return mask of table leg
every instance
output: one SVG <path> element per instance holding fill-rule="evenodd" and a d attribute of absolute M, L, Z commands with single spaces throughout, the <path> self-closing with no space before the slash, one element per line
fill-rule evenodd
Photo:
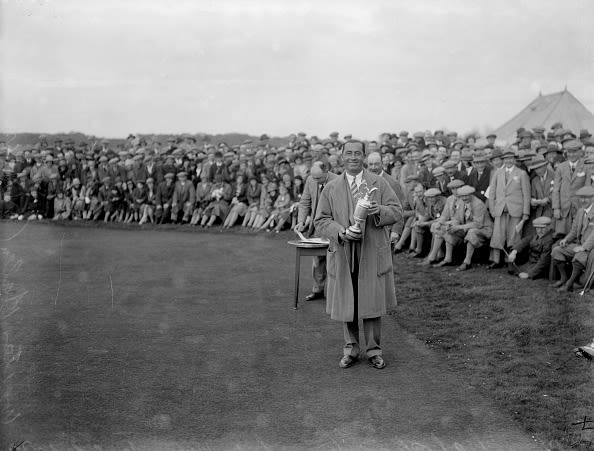
<path fill-rule="evenodd" d="M 294 309 L 298 309 L 298 303 L 299 285 L 300 267 L 300 263 L 301 253 L 299 248 L 296 248 L 296 259 L 295 270 L 294 293 Z"/>

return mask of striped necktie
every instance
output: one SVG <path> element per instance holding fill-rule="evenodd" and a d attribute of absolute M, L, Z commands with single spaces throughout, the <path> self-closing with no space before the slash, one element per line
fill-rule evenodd
<path fill-rule="evenodd" d="M 356 179 L 354 178 L 353 177 L 353 181 L 350 188 L 351 188 L 351 193 L 354 200 L 357 201 L 359 196 L 359 189 L 356 183 Z"/>

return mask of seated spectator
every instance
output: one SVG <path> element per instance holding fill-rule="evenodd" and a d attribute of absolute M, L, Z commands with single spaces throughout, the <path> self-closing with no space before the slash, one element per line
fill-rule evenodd
<path fill-rule="evenodd" d="M 207 228 L 212 227 L 214 223 L 217 219 L 223 222 L 229 210 L 229 203 L 232 198 L 232 188 L 228 183 L 224 181 L 224 176 L 223 172 L 216 172 L 214 176 L 214 181 L 209 196 L 209 203 L 204 211 L 201 222 L 201 226 Z"/>
<path fill-rule="evenodd" d="M 425 261 L 431 263 L 440 259 L 443 254 L 441 249 L 444 242 L 445 235 L 450 226 L 450 222 L 455 218 L 457 210 L 463 207 L 462 202 L 457 195 L 457 190 L 465 184 L 460 180 L 453 180 L 447 184 L 448 190 L 452 193 L 446 200 L 440 216 L 433 223 L 430 228 L 432 235 L 432 247 L 430 252 Z"/>
<path fill-rule="evenodd" d="M 402 233 L 398 241 L 394 247 L 394 252 L 396 253 L 401 252 L 411 235 L 411 225 L 414 220 L 415 212 L 415 203 L 417 198 L 422 198 L 424 191 L 423 187 L 418 180 L 418 176 L 414 175 L 409 175 L 406 179 L 404 187 L 404 197 L 402 202 L 404 226 Z"/>
<path fill-rule="evenodd" d="M 208 180 L 208 175 L 204 174 L 203 175 L 200 180 L 195 189 L 196 195 L 195 203 L 190 224 L 195 226 L 199 224 L 202 218 L 204 211 L 208 205 L 210 201 L 210 194 L 212 187 L 212 183 Z"/>
<path fill-rule="evenodd" d="M 139 178 L 136 182 L 136 187 L 133 189 L 132 194 L 133 201 L 132 208 L 132 216 L 129 222 L 133 221 L 138 223 L 142 217 L 144 210 L 144 206 L 146 202 L 147 198 L 146 192 L 145 181 Z"/>
<path fill-rule="evenodd" d="M 9 192 L 5 192 L 3 196 L 3 200 L 0 204 L 0 219 L 17 219 L 19 215 L 18 210 L 16 203 L 12 202 L 11 196 Z"/>
<path fill-rule="evenodd" d="M 592 232 L 594 228 L 594 188 L 589 186 L 584 186 L 576 191 L 576 195 L 580 200 L 581 207 L 578 209 L 569 234 L 559 242 L 557 246 L 553 247 L 551 255 L 555 265 L 561 277 L 553 286 L 562 292 L 569 292 L 573 290 L 573 286 L 586 267 L 589 254 L 594 247 L 594 235 Z M 568 277 L 566 267 L 567 262 L 572 262 L 572 272 L 570 277 Z"/>
<path fill-rule="evenodd" d="M 30 192 L 25 198 L 25 202 L 19 216 L 18 215 L 18 220 L 39 220 L 43 219 L 44 206 L 39 198 L 37 189 L 33 187 Z"/>
<path fill-rule="evenodd" d="M 448 222 L 449 226 L 446 230 L 444 237 L 446 248 L 446 252 L 444 260 L 434 266 L 445 266 L 453 263 L 453 253 L 455 246 L 466 242 L 466 254 L 463 262 L 457 270 L 464 271 L 470 268 L 474 251 L 478 248 L 488 243 L 493 231 L 493 224 L 488 212 L 485 204 L 478 197 L 474 196 L 475 190 L 473 187 L 466 185 L 458 188 L 456 194 L 461 202 L 455 210 L 452 219 Z"/>
<path fill-rule="evenodd" d="M 181 221 L 183 223 L 189 223 L 193 210 L 195 202 L 195 191 L 194 186 L 191 182 L 187 180 L 187 174 L 184 170 L 177 174 L 178 180 L 175 185 L 171 207 L 172 212 L 171 217 L 172 222 L 179 223 L 180 215 L 182 216 Z"/>
<path fill-rule="evenodd" d="M 176 175 L 172 172 L 167 172 L 164 177 L 164 180 L 158 185 L 155 200 L 156 204 L 155 217 L 158 224 L 161 224 L 169 219 L 172 200 L 175 187 L 173 183 L 173 179 Z"/>
<path fill-rule="evenodd" d="M 246 213 L 243 220 L 242 227 L 251 227 L 257 215 L 260 203 L 262 185 L 258 183 L 256 176 L 251 176 L 249 179 L 248 186 L 246 191 L 247 207 Z"/>
<path fill-rule="evenodd" d="M 547 277 L 551 258 L 551 253 L 553 242 L 553 231 L 551 227 L 551 218 L 547 216 L 542 216 L 537 218 L 533 222 L 533 227 L 535 231 L 532 235 L 525 237 L 515 244 L 508 258 L 508 273 L 519 276 L 522 279 L 535 279 L 541 277 Z"/>
<path fill-rule="evenodd" d="M 84 209 L 85 203 L 85 196 L 83 187 L 81 185 L 80 179 L 74 178 L 70 189 L 70 193 L 72 208 L 72 217 L 75 221 L 83 218 Z"/>
<path fill-rule="evenodd" d="M 122 192 L 119 186 L 117 186 L 122 184 L 118 182 L 111 187 L 109 200 L 108 205 L 108 209 L 105 213 L 104 222 L 114 221 L 118 220 L 121 215 L 123 211 L 122 207 L 123 199 Z"/>
<path fill-rule="evenodd" d="M 54 215 L 51 220 L 65 220 L 69 219 L 71 212 L 71 203 L 70 198 L 64 196 L 64 190 L 59 189 L 56 194 L 54 201 L 53 211 Z"/>
<path fill-rule="evenodd" d="M 274 202 L 274 208 L 266 221 L 260 228 L 260 230 L 265 230 L 269 231 L 276 225 L 275 231 L 279 232 L 281 227 L 282 227 L 288 218 L 292 200 L 288 189 L 286 185 L 281 183 L 279 186 L 279 192 L 278 196 Z"/>
<path fill-rule="evenodd" d="M 154 216 L 156 193 L 154 179 L 150 176 L 146 181 L 146 200 L 144 205 L 140 212 L 141 216 L 139 223 L 141 225 L 148 222 L 154 223 Z"/>
<path fill-rule="evenodd" d="M 231 200 L 231 209 L 228 216 L 225 219 L 223 226 L 225 228 L 229 228 L 233 227 L 239 218 L 245 215 L 248 207 L 247 204 L 247 185 L 244 181 L 244 175 L 238 175 L 233 190 L 233 197 Z"/>
<path fill-rule="evenodd" d="M 278 190 L 276 182 L 270 182 L 265 189 L 262 190 L 258 211 L 251 227 L 256 230 L 260 228 L 264 223 L 271 213 L 276 199 L 278 195 Z"/>
<path fill-rule="evenodd" d="M 430 229 L 433 223 L 439 219 L 445 203 L 445 199 L 439 189 L 435 188 L 431 188 L 422 193 L 425 200 L 422 209 L 418 209 L 415 220 L 412 225 L 412 232 L 415 237 L 416 246 L 412 255 L 414 257 L 421 257 L 423 253 L 423 248 L 427 238 L 432 238 Z M 426 264 L 432 263 L 428 261 Z"/>

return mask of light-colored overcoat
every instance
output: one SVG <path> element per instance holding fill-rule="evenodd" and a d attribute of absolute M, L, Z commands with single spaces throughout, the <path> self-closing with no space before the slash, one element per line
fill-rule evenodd
<path fill-rule="evenodd" d="M 392 259 L 390 244 L 390 227 L 396 222 L 402 220 L 402 209 L 394 192 L 382 177 L 364 170 L 363 177 L 370 189 L 377 188 L 372 198 L 379 204 L 379 214 L 368 216 L 362 227 L 362 239 L 360 243 L 358 280 L 358 318 L 363 319 L 380 317 L 396 304 Z M 339 233 L 353 224 L 354 201 L 346 177 L 346 173 L 327 183 L 321 194 L 315 219 L 315 228 L 319 235 L 330 240 L 327 256 L 327 273 L 326 310 L 332 319 L 344 322 L 354 321 L 354 292 L 351 278 L 352 258 L 352 247 L 358 244 L 339 239 Z"/>

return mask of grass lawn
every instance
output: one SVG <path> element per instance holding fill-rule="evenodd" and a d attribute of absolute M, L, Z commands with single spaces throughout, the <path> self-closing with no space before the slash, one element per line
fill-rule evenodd
<path fill-rule="evenodd" d="M 576 358 L 571 351 L 574 347 L 591 341 L 594 336 L 593 294 L 558 294 L 545 280 L 525 281 L 508 275 L 505 270 L 489 271 L 482 266 L 463 273 L 456 272 L 454 268 L 440 269 L 419 267 L 416 261 L 400 255 L 395 258 L 397 289 L 399 303 L 395 315 L 399 324 L 433 349 L 440 352 L 450 365 L 478 391 L 492 398 L 522 424 L 526 430 L 552 449 L 594 449 L 594 430 L 582 430 L 582 425 L 571 425 L 587 417 L 594 421 L 594 368 L 589 361 Z M 594 422 L 585 426 L 594 428 Z"/>

